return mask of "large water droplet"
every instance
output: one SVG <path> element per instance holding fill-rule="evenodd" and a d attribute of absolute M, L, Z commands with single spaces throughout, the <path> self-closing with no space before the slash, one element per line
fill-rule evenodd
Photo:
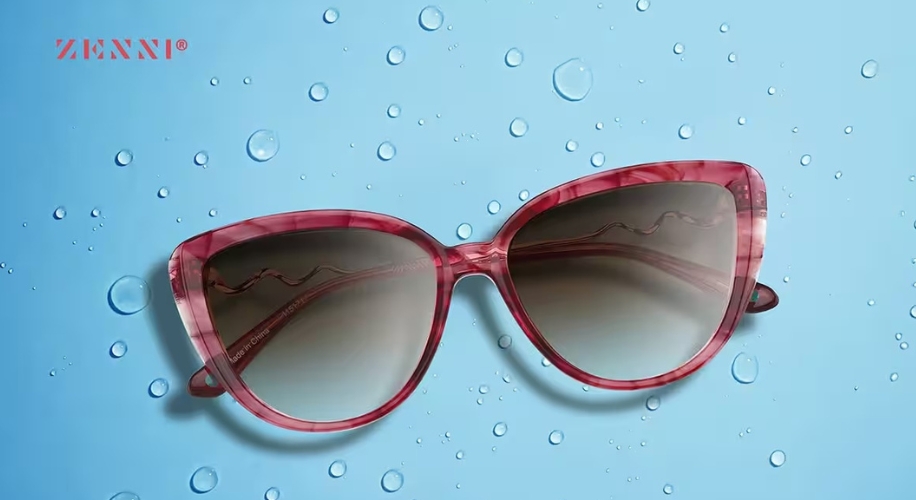
<path fill-rule="evenodd" d="M 650 5 L 650 1 L 648 0 L 638 0 L 636 3 L 636 7 L 637 11 L 644 12 L 649 9 Z"/>
<path fill-rule="evenodd" d="M 785 464 L 786 458 L 786 454 L 781 450 L 776 450 L 771 453 L 769 460 L 770 464 L 774 467 L 780 467 Z"/>
<path fill-rule="evenodd" d="M 123 341 L 118 340 L 112 344 L 109 351 L 112 358 L 120 358 L 124 356 L 127 352 L 128 348 L 127 344 Z"/>
<path fill-rule="evenodd" d="M 419 23 L 422 28 L 427 31 L 434 31 L 439 29 L 444 23 L 444 15 L 438 7 L 430 5 L 422 9 L 419 15 Z"/>
<path fill-rule="evenodd" d="M 494 426 L 492 431 L 495 437 L 500 437 L 504 436 L 507 432 L 508 428 L 506 423 L 502 422 L 498 422 Z"/>
<path fill-rule="evenodd" d="M 862 65 L 861 70 L 861 75 L 865 78 L 869 79 L 874 78 L 877 74 L 879 69 L 878 64 L 875 60 L 868 60 Z"/>
<path fill-rule="evenodd" d="M 249 138 L 247 144 L 248 155 L 254 160 L 260 162 L 265 162 L 275 157 L 279 149 L 279 142 L 277 134 L 272 130 L 261 129 L 253 133 Z"/>
<path fill-rule="evenodd" d="M 206 493 L 211 491 L 218 485 L 218 476 L 216 471 L 213 467 L 205 466 L 199 468 L 191 475 L 190 485 L 192 490 L 197 493 Z"/>
<path fill-rule="evenodd" d="M 60 220 L 66 217 L 67 213 L 66 209 L 62 206 L 59 207 L 58 207 L 53 211 L 52 215 L 55 219 Z"/>
<path fill-rule="evenodd" d="M 660 399 L 656 396 L 650 396 L 646 402 L 646 407 L 649 411 L 653 411 L 657 410 L 660 406 Z"/>
<path fill-rule="evenodd" d="M 664 485 L 662 490 L 664 494 L 669 495 L 673 494 L 674 490 L 674 488 L 671 484 L 667 484 L 665 485 Z"/>
<path fill-rule="evenodd" d="M 120 278 L 113 283 L 109 291 L 109 305 L 117 312 L 124 315 L 129 315 L 134 314 L 144 309 L 149 303 L 151 299 L 151 292 L 148 284 L 142 279 L 136 276 L 130 276 L 129 275 Z"/>
<path fill-rule="evenodd" d="M 272 487 L 265 491 L 264 498 L 266 500 L 279 500 L 281 493 L 279 489 L 275 487 Z"/>
<path fill-rule="evenodd" d="M 528 129 L 528 123 L 522 118 L 516 118 L 511 121 L 509 128 L 510 134 L 514 137 L 522 137 L 527 133 Z"/>
<path fill-rule="evenodd" d="M 158 197 L 163 199 L 169 196 L 170 192 L 168 188 L 166 187 L 161 187 L 157 192 Z"/>
<path fill-rule="evenodd" d="M 380 160 L 385 161 L 389 161 L 396 156 L 396 148 L 393 143 L 388 141 L 384 141 L 378 146 L 377 151 L 377 156 Z"/>
<path fill-rule="evenodd" d="M 590 158 L 590 162 L 593 167 L 598 168 L 603 166 L 605 162 L 605 157 L 604 153 L 600 152 L 595 152 Z"/>
<path fill-rule="evenodd" d="M 395 118 L 399 117 L 401 113 L 401 109 L 399 105 L 395 104 L 391 104 L 387 109 L 386 114 L 391 118 Z"/>
<path fill-rule="evenodd" d="M 90 215 L 91 217 L 96 218 L 100 216 L 102 214 L 101 213 L 100 209 L 96 208 L 95 208 L 91 210 Z"/>
<path fill-rule="evenodd" d="M 338 478 L 342 477 L 346 474 L 347 468 L 347 463 L 343 460 L 334 460 L 330 465 L 328 471 L 329 476 L 333 478 Z"/>
<path fill-rule="evenodd" d="M 805 154 L 801 156 L 800 160 L 800 164 L 803 166 L 807 166 L 810 164 L 811 160 L 811 155 L 807 154 Z"/>
<path fill-rule="evenodd" d="M 559 430 L 555 430 L 549 433 L 548 442 L 552 445 L 558 445 L 562 443 L 565 437 L 563 432 Z"/>
<path fill-rule="evenodd" d="M 386 492 L 392 493 L 400 490 L 404 483 L 404 477 L 399 471 L 392 469 L 384 473 L 381 479 L 381 487 Z"/>
<path fill-rule="evenodd" d="M 565 146 L 566 151 L 571 152 L 575 152 L 578 148 L 578 144 L 577 142 L 573 140 L 568 140 Z"/>
<path fill-rule="evenodd" d="M 679 55 L 684 53 L 685 49 L 684 45 L 680 43 L 675 43 L 672 49 L 674 53 Z"/>
<path fill-rule="evenodd" d="M 592 88 L 594 77 L 591 68 L 581 59 L 575 58 L 567 61 L 556 67 L 553 73 L 553 83 L 556 93 L 561 97 L 569 101 L 580 101 L 586 97 Z"/>
<path fill-rule="evenodd" d="M 740 383 L 745 384 L 753 383 L 757 378 L 759 371 L 759 366 L 757 358 L 755 356 L 742 352 L 734 358 L 731 369 L 733 378 Z"/>
<path fill-rule="evenodd" d="M 498 344 L 499 348 L 504 349 L 508 349 L 510 346 L 511 348 L 512 340 L 511 336 L 507 335 L 503 335 L 498 338 Z"/>
<path fill-rule="evenodd" d="M 156 398 L 160 398 L 164 396 L 168 393 L 170 387 L 168 381 L 162 378 L 157 378 L 151 382 L 148 388 L 148 392 L 151 397 Z"/>
<path fill-rule="evenodd" d="M 461 223 L 457 228 L 456 233 L 458 238 L 462 240 L 466 240 L 471 237 L 473 230 L 471 225 L 467 223 Z"/>
<path fill-rule="evenodd" d="M 329 8 L 324 12 L 323 17 L 324 22 L 328 24 L 332 24 L 336 22 L 339 18 L 339 11 L 334 8 Z"/>
<path fill-rule="evenodd" d="M 202 150 L 195 154 L 193 160 L 196 165 L 201 166 L 205 166 L 209 160 L 209 156 L 207 152 Z"/>
<path fill-rule="evenodd" d="M 132 492 L 127 491 L 123 491 L 116 494 L 109 500 L 141 500 L 139 496 Z"/>
<path fill-rule="evenodd" d="M 521 65 L 524 59 L 524 56 L 520 49 L 516 48 L 512 48 L 507 51 L 504 59 L 506 65 L 513 68 Z"/>
<path fill-rule="evenodd" d="M 487 209 L 488 213 L 492 214 L 496 214 L 500 211 L 501 207 L 500 203 L 498 201 L 494 200 L 490 202 L 489 202 L 487 206 Z"/>
<path fill-rule="evenodd" d="M 685 139 L 690 139 L 693 135 L 694 131 L 692 126 L 688 124 L 682 124 L 678 130 L 678 136 L 682 139 L 687 140 Z"/>
<path fill-rule="evenodd" d="M 387 60 L 390 65 L 399 65 L 405 60 L 406 54 L 405 50 L 399 46 L 395 46 L 390 48 L 387 54 Z"/>
<path fill-rule="evenodd" d="M 320 102 L 326 99 L 329 94 L 329 90 L 326 84 L 322 82 L 317 82 L 310 86 L 308 91 L 308 95 L 311 100 L 315 102 Z"/>
<path fill-rule="evenodd" d="M 133 160 L 133 154 L 130 150 L 126 149 L 122 149 L 116 154 L 115 161 L 117 165 L 122 166 L 126 166 L 130 164 Z"/>

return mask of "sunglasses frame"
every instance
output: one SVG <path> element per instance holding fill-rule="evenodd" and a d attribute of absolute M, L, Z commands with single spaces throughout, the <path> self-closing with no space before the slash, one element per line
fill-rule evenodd
<path fill-rule="evenodd" d="M 189 380 L 188 390 L 194 396 L 213 397 L 227 392 L 247 410 L 268 423 L 291 430 L 309 432 L 330 432 L 354 429 L 381 419 L 395 409 L 417 389 L 429 367 L 442 338 L 454 287 L 460 278 L 473 274 L 483 274 L 493 281 L 522 331 L 544 357 L 562 372 L 581 383 L 598 388 L 623 391 L 653 388 L 677 381 L 697 371 L 718 353 L 728 340 L 745 312 L 756 313 L 771 309 L 779 302 L 773 289 L 756 282 L 764 248 L 767 210 L 765 184 L 760 174 L 752 166 L 730 161 L 690 160 L 643 164 L 598 173 L 571 181 L 538 195 L 523 205 L 505 223 L 491 242 L 469 242 L 449 248 L 418 227 L 395 217 L 370 212 L 343 210 L 312 210 L 270 215 L 239 222 L 198 235 L 180 244 L 169 259 L 169 275 L 178 311 L 192 343 L 205 366 Z M 678 368 L 656 377 L 632 381 L 617 381 L 595 377 L 570 364 L 551 347 L 527 315 L 510 278 L 507 255 L 513 237 L 532 218 L 559 205 L 588 196 L 626 187 L 669 182 L 696 182 L 716 184 L 727 189 L 734 195 L 737 212 L 737 259 L 731 296 L 721 324 L 702 350 Z M 434 264 L 437 277 L 437 297 L 433 322 L 426 347 L 409 381 L 391 400 L 372 412 L 346 420 L 334 422 L 314 422 L 297 419 L 273 409 L 252 392 L 242 379 L 216 329 L 206 300 L 207 262 L 212 256 L 232 246 L 260 238 L 301 231 L 334 228 L 359 228 L 387 233 L 410 240 L 426 252 Z"/>

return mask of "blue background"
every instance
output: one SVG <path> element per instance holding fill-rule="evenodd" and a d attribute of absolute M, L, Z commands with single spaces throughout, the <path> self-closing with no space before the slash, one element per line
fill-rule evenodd
<path fill-rule="evenodd" d="M 916 72 L 911 44 L 904 43 L 916 11 L 912 2 L 765 2 L 653 0 L 647 12 L 637 12 L 634 0 L 596 2 L 442 1 L 445 25 L 428 33 L 416 21 L 424 3 L 336 0 L 334 5 L 305 2 L 50 1 L 9 3 L 0 21 L 3 46 L 3 194 L 0 198 L 0 302 L 4 359 L 0 498 L 104 500 L 124 489 L 145 500 L 196 498 L 187 483 L 198 466 L 215 467 L 220 484 L 205 499 L 260 499 L 274 485 L 285 499 L 662 498 L 665 483 L 682 499 L 912 498 L 911 467 L 916 451 L 913 349 L 901 350 L 894 334 L 916 339 L 916 287 L 916 170 L 907 144 L 914 135 Z M 749 320 L 715 361 L 682 384 L 652 392 L 662 399 L 657 412 L 645 409 L 646 394 L 614 394 L 582 387 L 543 365 L 485 279 L 462 281 L 440 351 L 421 389 L 390 417 L 357 432 L 330 437 L 275 430 L 228 399 L 193 401 L 182 388 L 198 364 L 176 313 L 164 268 L 171 249 L 189 236 L 245 218 L 300 208 L 365 208 L 406 218 L 451 245 L 459 223 L 471 223 L 475 240 L 486 239 L 520 203 L 519 191 L 538 192 L 594 171 L 587 158 L 597 150 L 607 154 L 606 168 L 659 160 L 701 158 L 734 159 L 757 166 L 769 184 L 771 214 L 762 279 L 783 297 L 779 309 Z M 186 38 L 190 47 L 170 61 L 56 61 L 56 38 Z M 553 94 L 552 68 L 572 57 L 582 57 L 594 68 L 595 84 L 587 99 L 573 104 Z M 150 282 L 154 301 L 140 314 L 120 317 L 107 305 L 107 288 L 122 275 L 140 275 Z M 274 159 L 258 164 L 246 156 L 246 138 L 261 127 L 277 131 L 281 149 Z M 730 376 L 731 360 L 742 350 L 759 357 L 757 382 L 742 386 Z M 398 493 L 383 493 L 379 479 L 391 467 L 402 470 L 406 483 Z M 162 399 L 150 398 L 146 388 L 156 376 L 170 380 L 172 390 Z M 328 83 L 329 99 L 312 103 L 306 91 L 317 80 Z M 390 163 L 375 158 L 376 146 L 388 139 L 398 147 Z M 384 57 L 393 44 L 406 48 L 405 63 L 390 67 Z M 515 116 L 529 121 L 528 135 L 513 139 L 507 129 Z M 502 58 L 514 46 L 526 55 L 520 68 L 508 68 Z M 346 459 L 350 470 L 339 480 L 328 476 L 328 465 Z M 870 58 L 881 64 L 877 78 L 864 79 L 859 69 Z M 121 338 L 130 346 L 125 358 L 112 359 L 108 347 Z M 113 158 L 122 147 L 134 151 L 134 163 L 119 168 Z M 767 457 L 778 448 L 787 453 L 785 466 L 772 468 Z M 552 447 L 546 438 L 553 429 L 565 431 L 565 442 Z M 497 421 L 508 422 L 508 435 L 498 439 L 490 432 Z M 495 339 L 505 333 L 516 338 L 510 349 L 500 350 Z M 192 164 L 199 149 L 210 154 L 208 169 Z M 695 126 L 691 140 L 677 138 L 682 122 Z M 341 11 L 336 24 L 322 22 L 325 8 Z M 392 102 L 404 110 L 397 120 L 385 116 Z M 504 206 L 495 216 L 485 209 L 494 198 Z M 570 138 L 581 144 L 574 154 L 563 149 Z M 58 205 L 69 211 L 62 221 L 51 216 Z"/>

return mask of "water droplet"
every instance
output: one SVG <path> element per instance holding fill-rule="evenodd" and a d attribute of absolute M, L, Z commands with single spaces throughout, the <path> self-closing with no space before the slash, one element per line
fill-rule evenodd
<path fill-rule="evenodd" d="M 390 65 L 397 65 L 401 64 L 405 60 L 406 54 L 405 50 L 399 46 L 394 46 L 389 49 L 387 56 L 387 60 Z"/>
<path fill-rule="evenodd" d="M 162 187 L 157 191 L 157 196 L 164 199 L 164 198 L 168 197 L 169 193 L 169 189 L 166 187 Z"/>
<path fill-rule="evenodd" d="M 124 356 L 127 352 L 128 348 L 127 344 L 123 341 L 118 340 L 112 344 L 109 351 L 112 358 L 120 358 Z"/>
<path fill-rule="evenodd" d="M 100 209 L 96 208 L 95 208 L 91 210 L 90 215 L 91 217 L 96 218 L 100 216 L 101 214 Z"/>
<path fill-rule="evenodd" d="M 190 485 L 192 490 L 197 493 L 206 493 L 211 491 L 218 485 L 218 476 L 216 470 L 211 467 L 205 466 L 198 469 L 191 475 Z"/>
<path fill-rule="evenodd" d="M 528 129 L 528 123 L 522 118 L 516 118 L 511 121 L 509 128 L 510 134 L 514 137 L 522 137 L 527 133 Z"/>
<path fill-rule="evenodd" d="M 644 12 L 650 7 L 650 1 L 648 0 L 638 0 L 636 3 L 636 7 L 637 11 Z"/>
<path fill-rule="evenodd" d="M 323 13 L 323 18 L 324 22 L 328 24 L 332 24 L 336 22 L 339 18 L 339 11 L 334 8 L 329 8 Z"/>
<path fill-rule="evenodd" d="M 759 366 L 757 358 L 755 356 L 742 352 L 735 357 L 731 368 L 733 378 L 740 383 L 745 384 L 753 383 L 757 378 L 759 371 Z"/>
<path fill-rule="evenodd" d="M 771 453 L 769 460 L 770 464 L 774 467 L 781 467 L 786 462 L 786 457 L 785 453 L 781 450 L 776 450 Z"/>
<path fill-rule="evenodd" d="M 507 335 L 503 335 L 498 338 L 498 347 L 502 349 L 508 349 L 510 346 L 511 348 L 512 340 L 511 336 Z"/>
<path fill-rule="evenodd" d="M 480 394 L 486 394 L 490 391 L 489 386 L 485 385 L 481 385 L 478 390 Z"/>
<path fill-rule="evenodd" d="M 464 458 L 464 453 L 462 450 L 458 450 L 455 455 L 456 459 L 461 460 Z"/>
<path fill-rule="evenodd" d="M 908 349 L 908 343 L 904 341 L 899 344 L 899 348 L 902 350 L 904 350 Z"/>
<path fill-rule="evenodd" d="M 124 491 L 117 494 L 110 498 L 110 500 L 140 500 L 139 496 L 132 492 Z"/>
<path fill-rule="evenodd" d="M 396 148 L 392 142 L 388 141 L 384 141 L 378 146 L 377 151 L 377 156 L 380 160 L 385 161 L 389 161 L 396 156 Z"/>
<path fill-rule="evenodd" d="M 728 62 L 733 63 L 735 63 L 737 59 L 737 55 L 736 54 L 732 52 L 733 53 L 729 53 L 727 57 Z"/>
<path fill-rule="evenodd" d="M 724 33 L 728 32 L 729 28 L 729 25 L 726 23 L 722 23 L 719 28 L 720 33 Z"/>
<path fill-rule="evenodd" d="M 663 493 L 667 495 L 671 495 L 674 491 L 673 485 L 667 484 L 663 486 Z"/>
<path fill-rule="evenodd" d="M 606 159 L 604 153 L 600 152 L 595 152 L 597 153 L 592 154 L 590 158 L 590 162 L 593 167 L 598 168 L 604 165 Z"/>
<path fill-rule="evenodd" d="M 247 146 L 248 155 L 254 160 L 260 162 L 265 162 L 273 158 L 278 153 L 279 147 L 279 142 L 277 134 L 272 130 L 261 129 L 253 133 L 248 139 Z"/>
<path fill-rule="evenodd" d="M 326 84 L 322 82 L 317 82 L 310 86 L 308 91 L 308 95 L 311 100 L 315 102 L 320 102 L 324 100 L 328 97 L 329 90 Z"/>
<path fill-rule="evenodd" d="M 386 492 L 392 493 L 400 490 L 404 482 L 404 477 L 399 471 L 392 469 L 384 473 L 381 479 L 381 487 Z"/>
<path fill-rule="evenodd" d="M 512 378 L 509 374 L 505 374 L 502 378 L 503 381 L 508 384 L 512 382 Z"/>
<path fill-rule="evenodd" d="M 201 150 L 195 154 L 193 160 L 195 164 L 199 166 L 206 166 L 209 160 L 209 154 L 205 151 Z"/>
<path fill-rule="evenodd" d="M 487 206 L 487 209 L 488 213 L 492 214 L 496 214 L 500 211 L 501 207 L 500 203 L 498 201 L 494 200 L 490 202 L 489 202 Z"/>
<path fill-rule="evenodd" d="M 108 297 L 110 306 L 117 312 L 124 315 L 129 315 L 134 314 L 142 310 L 149 304 L 151 297 L 151 292 L 148 284 L 142 279 L 136 276 L 127 275 L 120 278 L 114 282 L 110 288 Z"/>
<path fill-rule="evenodd" d="M 889 378 L 891 382 L 895 382 L 898 380 L 899 376 L 897 372 L 892 372 Z"/>
<path fill-rule="evenodd" d="M 596 130 L 603 130 L 604 126 L 603 122 L 599 122 L 601 121 L 597 122 L 595 126 Z"/>
<path fill-rule="evenodd" d="M 835 179 L 839 180 L 842 176 L 844 174 L 840 171 L 837 171 L 834 176 L 835 178 Z"/>
<path fill-rule="evenodd" d="M 784 284 L 785 283 L 789 283 L 790 279 L 790 277 L 789 276 L 785 276 L 783 279 Z"/>
<path fill-rule="evenodd" d="M 803 154 L 800 159 L 800 163 L 802 166 L 806 166 L 810 164 L 811 160 L 811 155 L 807 154 Z"/>
<path fill-rule="evenodd" d="M 649 411 L 653 411 L 657 410 L 660 406 L 660 399 L 656 396 L 650 396 L 646 402 L 646 407 Z"/>
<path fill-rule="evenodd" d="M 685 49 L 684 45 L 680 43 L 675 43 L 673 47 L 673 51 L 674 53 L 679 55 L 684 53 Z"/>
<path fill-rule="evenodd" d="M 387 111 L 387 115 L 391 118 L 396 118 L 400 116 L 401 110 L 400 106 L 396 104 L 392 104 L 388 107 Z"/>
<path fill-rule="evenodd" d="M 738 122 L 739 125 L 745 125 L 746 123 L 746 118 L 744 117 L 739 117 L 737 122 Z"/>
<path fill-rule="evenodd" d="M 898 332 L 898 333 L 895 334 L 895 339 L 899 341 L 902 340 L 903 336 L 903 334 Z"/>
<path fill-rule="evenodd" d="M 339 478 L 345 475 L 347 470 L 347 463 L 343 460 L 334 460 L 330 465 L 328 471 L 329 476 L 333 478 Z"/>
<path fill-rule="evenodd" d="M 419 23 L 422 28 L 427 31 L 436 31 L 444 24 L 444 15 L 442 11 L 435 6 L 430 5 L 422 9 L 419 15 Z"/>
<path fill-rule="evenodd" d="M 216 77 L 212 77 L 210 80 L 210 85 L 213 86 L 218 86 L 219 84 L 219 79 Z"/>
<path fill-rule="evenodd" d="M 512 48 L 507 51 L 504 59 L 507 66 L 514 68 L 520 66 L 523 62 L 524 56 L 520 49 L 516 48 Z"/>
<path fill-rule="evenodd" d="M 520 201 L 526 201 L 529 197 L 529 191 L 527 190 L 521 190 L 518 196 Z"/>
<path fill-rule="evenodd" d="M 575 58 L 567 61 L 556 67 L 553 73 L 553 83 L 555 91 L 560 97 L 569 101 L 579 101 L 585 98 L 592 88 L 594 77 L 591 68 L 581 59 Z"/>
<path fill-rule="evenodd" d="M 873 78 L 877 75 L 878 71 L 878 63 L 874 60 L 868 60 L 862 65 L 861 70 L 861 75 L 865 78 L 869 79 Z"/>
<path fill-rule="evenodd" d="M 767 94 L 773 96 L 771 95 L 775 95 L 777 90 L 775 87 L 772 86 L 767 89 Z"/>
<path fill-rule="evenodd" d="M 563 432 L 559 430 L 555 430 L 549 433 L 548 442 L 552 445 L 557 445 L 561 444 L 565 437 Z"/>
<path fill-rule="evenodd" d="M 912 318 L 916 318 L 916 306 L 913 306 L 910 310 L 910 315 Z"/>
<path fill-rule="evenodd" d="M 243 84 L 246 85 L 250 85 L 252 81 L 251 77 L 244 77 L 243 80 Z"/>
<path fill-rule="evenodd" d="M 847 135 L 852 133 L 853 132 L 853 128 L 852 126 L 848 126 L 844 128 L 844 133 L 847 134 Z"/>
<path fill-rule="evenodd" d="M 218 215 L 218 211 L 216 209 L 212 209 L 208 211 L 208 216 L 211 217 L 215 217 Z"/>
<path fill-rule="evenodd" d="M 551 361 L 545 357 L 541 359 L 541 365 L 544 367 L 548 367 L 552 365 Z"/>
<path fill-rule="evenodd" d="M 148 392 L 151 397 L 156 398 L 160 398 L 164 396 L 168 393 L 169 389 L 169 382 L 162 378 L 157 378 L 151 382 L 148 388 Z"/>
<path fill-rule="evenodd" d="M 678 132 L 678 136 L 682 139 L 686 140 L 691 138 L 694 132 L 693 127 L 688 124 L 684 124 L 679 127 Z"/>
<path fill-rule="evenodd" d="M 64 207 L 60 206 L 55 209 L 52 215 L 55 219 L 60 220 L 66 217 L 67 213 L 66 209 Z"/>
<path fill-rule="evenodd" d="M 506 423 L 502 422 L 498 422 L 494 426 L 492 431 L 495 437 L 500 437 L 504 436 L 507 432 L 508 428 Z"/>
<path fill-rule="evenodd" d="M 462 240 L 466 240 L 471 237 L 473 230 L 472 226 L 467 223 L 461 223 L 457 228 L 456 233 L 458 238 Z"/>
<path fill-rule="evenodd" d="M 793 132 L 791 133 L 798 133 L 799 130 L 798 127 L 793 127 L 791 131 Z"/>
<path fill-rule="evenodd" d="M 56 371 L 55 369 L 51 369 L 49 372 L 49 376 L 53 377 L 56 376 Z"/>
<path fill-rule="evenodd" d="M 870 306 L 874 306 L 876 302 L 872 299 L 870 299 L 867 301 L 867 305 Z"/>
<path fill-rule="evenodd" d="M 568 140 L 565 146 L 566 151 L 571 152 L 575 152 L 578 148 L 578 144 L 577 142 L 573 140 Z"/>

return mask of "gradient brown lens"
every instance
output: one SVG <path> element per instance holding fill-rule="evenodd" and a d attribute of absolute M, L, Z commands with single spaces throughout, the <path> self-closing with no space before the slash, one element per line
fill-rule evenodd
<path fill-rule="evenodd" d="M 230 357 L 246 363 L 235 362 L 241 378 L 255 395 L 272 408 L 293 418 L 317 422 L 334 422 L 358 417 L 380 408 L 402 389 L 418 366 L 431 332 L 437 296 L 437 271 L 427 252 L 411 241 L 388 233 L 358 229 L 333 229 L 306 231 L 262 238 L 228 248 L 213 257 L 207 264 L 207 298 L 213 321 Z M 285 325 L 262 336 L 260 324 L 269 317 L 289 320 Z"/>
<path fill-rule="evenodd" d="M 733 287 L 737 246 L 737 214 L 733 195 L 726 188 L 710 183 L 669 182 L 623 188 L 574 200 L 542 213 L 524 225 L 512 240 L 508 254 L 509 274 L 526 314 L 554 350 L 572 365 L 594 376 L 622 382 L 649 378 L 672 371 L 690 360 L 707 344 L 723 320 Z"/>

